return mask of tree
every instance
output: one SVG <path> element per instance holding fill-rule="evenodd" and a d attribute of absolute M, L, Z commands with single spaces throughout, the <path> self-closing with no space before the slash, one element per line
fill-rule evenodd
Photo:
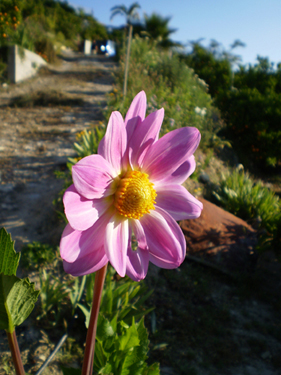
<path fill-rule="evenodd" d="M 155 13 L 154 13 L 150 16 L 145 15 L 145 30 L 148 35 L 154 40 L 158 40 L 158 45 L 164 48 L 168 48 L 174 46 L 179 46 L 180 44 L 172 41 L 169 36 L 177 30 L 178 29 L 170 29 L 168 26 L 169 21 L 170 23 L 171 17 L 167 17 L 165 18 Z"/>
<path fill-rule="evenodd" d="M 14 37 L 17 31 L 17 29 L 22 20 L 22 15 L 20 7 L 19 1 L 13 0 L 1 0 L 0 5 L 0 46 L 8 45 L 9 43 L 13 42 Z"/>
<path fill-rule="evenodd" d="M 127 91 L 127 85 L 129 66 L 129 60 L 130 54 L 131 44 L 133 29 L 133 23 L 135 20 L 139 20 L 139 15 L 137 11 L 140 7 L 138 3 L 134 2 L 128 9 L 125 5 L 117 6 L 111 8 L 111 20 L 115 15 L 119 14 L 122 15 L 126 17 L 126 22 L 129 27 L 128 43 L 127 47 L 125 65 L 124 79 L 123 94 L 125 98 Z"/>

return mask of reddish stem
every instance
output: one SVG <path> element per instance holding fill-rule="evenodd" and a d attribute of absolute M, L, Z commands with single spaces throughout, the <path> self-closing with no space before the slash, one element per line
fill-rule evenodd
<path fill-rule="evenodd" d="M 91 313 L 89 325 L 87 334 L 83 365 L 82 370 L 82 375 L 92 375 L 93 370 L 94 356 L 95 345 L 95 341 L 97 326 L 98 316 L 99 312 L 102 293 L 107 267 L 107 263 L 105 266 L 96 272 L 95 279 L 93 300 Z"/>
<path fill-rule="evenodd" d="M 17 375 L 25 375 L 25 373 L 22 361 L 18 344 L 16 335 L 15 330 L 12 333 L 7 331 L 6 331 L 8 339 L 9 345 L 11 351 L 12 357 Z"/>

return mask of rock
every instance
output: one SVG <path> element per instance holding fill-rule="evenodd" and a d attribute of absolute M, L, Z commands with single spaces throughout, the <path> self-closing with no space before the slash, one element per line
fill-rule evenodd
<path fill-rule="evenodd" d="M 206 184 L 210 182 L 210 178 L 208 174 L 204 172 L 202 172 L 199 176 L 198 180 L 200 180 L 198 181 L 204 184 Z"/>
<path fill-rule="evenodd" d="M 257 234 L 255 230 L 243 220 L 235 216 L 203 198 L 198 198 L 203 204 L 203 210 L 201 216 L 197 219 L 181 221 L 180 225 L 186 238 L 187 246 L 187 254 L 199 256 L 221 265 L 229 271 L 234 272 L 240 271 L 241 272 L 252 270 L 256 263 L 257 259 L 255 248 L 257 241 Z"/>

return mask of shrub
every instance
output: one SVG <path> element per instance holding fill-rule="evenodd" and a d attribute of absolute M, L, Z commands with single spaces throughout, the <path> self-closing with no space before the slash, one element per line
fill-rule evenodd
<path fill-rule="evenodd" d="M 22 17 L 21 12 L 19 8 L 19 1 L 13 0 L 1 0 L 0 7 L 0 46 L 8 45 L 9 43 L 13 42 L 14 35 L 16 34 L 18 26 L 21 22 Z"/>
<path fill-rule="evenodd" d="M 47 38 L 42 38 L 44 39 L 38 40 L 34 43 L 36 53 L 40 55 L 42 57 L 48 62 L 50 63 L 54 63 L 56 60 L 56 54 L 54 46 L 51 40 Z"/>
<path fill-rule="evenodd" d="M 204 80 L 208 84 L 209 88 L 209 92 L 213 98 L 225 91 L 230 89 L 232 82 L 231 63 L 227 57 L 222 54 L 217 54 L 209 48 L 205 48 L 199 43 L 194 43 L 192 52 L 189 54 L 181 55 L 181 59 L 198 74 L 200 78 Z"/>
<path fill-rule="evenodd" d="M 146 93 L 148 101 L 148 114 L 162 107 L 165 107 L 165 116 L 161 132 L 163 134 L 173 129 L 185 126 L 195 126 L 200 130 L 202 135 L 201 148 L 212 146 L 214 137 L 221 127 L 223 123 L 220 119 L 218 110 L 214 107 L 210 96 L 207 92 L 207 88 L 205 82 L 196 77 L 192 69 L 188 68 L 184 62 L 180 61 L 178 57 L 166 52 L 158 50 L 155 42 L 140 38 L 137 35 L 132 42 L 129 73 L 128 90 L 126 98 L 122 97 L 121 90 L 123 79 L 123 71 L 124 63 L 121 58 L 121 68 L 116 77 L 116 88 L 110 95 L 108 114 L 113 110 L 118 110 L 122 113 L 125 114 L 130 102 L 139 91 L 144 90 Z"/>
<path fill-rule="evenodd" d="M 252 164 L 262 167 L 270 165 L 277 166 L 281 159 L 280 149 L 281 147 L 281 131 L 280 127 L 281 119 L 281 70 L 280 65 L 278 71 L 273 71 L 270 64 L 267 59 L 259 58 L 259 63 L 253 67 L 246 69 L 241 67 L 239 72 L 235 74 L 235 89 L 225 92 L 217 99 L 224 119 L 227 124 L 224 135 L 233 140 L 234 147 L 244 160 L 250 160 Z"/>
<path fill-rule="evenodd" d="M 40 268 L 45 267 L 53 262 L 58 255 L 58 249 L 55 249 L 51 246 L 47 244 L 43 244 L 39 242 L 32 242 L 23 247 L 21 254 L 21 265 L 27 270 L 36 270 Z"/>
<path fill-rule="evenodd" d="M 281 131 L 280 127 L 281 119 L 281 95 L 272 91 L 267 91 L 264 95 L 255 88 L 244 88 L 227 92 L 221 100 L 221 108 L 225 122 L 227 123 L 227 127 L 224 132 L 225 136 L 233 140 L 235 148 L 241 157 L 245 157 L 253 163 L 261 167 L 268 165 L 276 166 L 281 159 L 280 148 L 281 150 Z"/>
<path fill-rule="evenodd" d="M 276 226 L 276 222 L 280 216 L 280 206 L 279 197 L 263 185 L 260 181 L 256 182 L 250 177 L 249 173 L 245 172 L 243 168 L 237 168 L 227 175 L 222 177 L 219 188 L 215 191 L 213 193 L 219 203 L 223 208 L 245 220 L 259 223 L 260 227 L 272 232 Z"/>

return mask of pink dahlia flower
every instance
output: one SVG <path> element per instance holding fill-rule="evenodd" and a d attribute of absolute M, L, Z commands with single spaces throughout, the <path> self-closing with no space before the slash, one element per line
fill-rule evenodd
<path fill-rule="evenodd" d="M 72 167 L 73 184 L 66 191 L 63 198 L 66 216 L 69 222 L 62 235 L 60 250 L 66 272 L 76 276 L 84 275 L 97 271 L 109 261 L 121 277 L 128 275 L 131 279 L 139 281 L 147 275 L 149 261 L 160 267 L 170 269 L 178 267 L 184 261 L 186 250 L 185 239 L 176 220 L 199 218 L 203 205 L 181 185 L 195 170 L 195 162 L 193 154 L 200 142 L 200 133 L 196 128 L 188 127 L 173 130 L 158 140 L 165 109 L 158 110 L 145 117 L 146 107 L 146 94 L 142 91 L 134 99 L 124 120 L 119 112 L 113 112 L 110 117 L 106 133 L 99 145 L 98 154 L 85 157 Z M 132 238 L 138 244 L 132 249 Z"/>

